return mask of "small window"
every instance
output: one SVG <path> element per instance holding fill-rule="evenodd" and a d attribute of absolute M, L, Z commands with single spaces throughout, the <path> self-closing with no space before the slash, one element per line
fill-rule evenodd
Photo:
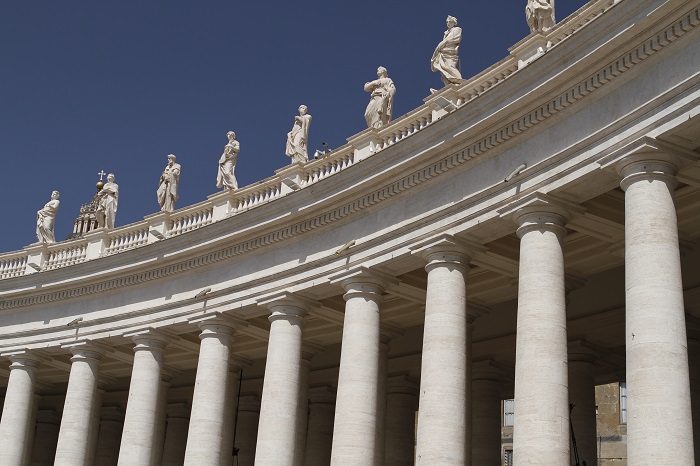
<path fill-rule="evenodd" d="M 514 399 L 503 400 L 503 414 L 504 412 L 503 425 L 506 426 L 514 426 Z"/>
<path fill-rule="evenodd" d="M 620 398 L 620 421 L 623 425 L 627 423 L 627 401 L 626 386 L 626 382 L 620 382 L 619 386 Z"/>
<path fill-rule="evenodd" d="M 513 466 L 513 454 L 512 450 L 505 450 L 504 466 Z"/>

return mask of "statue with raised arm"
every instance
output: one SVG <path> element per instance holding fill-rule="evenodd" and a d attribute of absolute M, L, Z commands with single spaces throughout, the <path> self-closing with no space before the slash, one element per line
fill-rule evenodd
<path fill-rule="evenodd" d="M 238 154 L 240 150 L 240 144 L 236 139 L 236 135 L 232 130 L 227 133 L 228 142 L 225 147 L 224 151 L 219 160 L 219 165 L 217 177 L 217 182 L 216 186 L 220 188 L 224 187 L 228 189 L 237 189 L 238 187 L 236 178 L 234 173 Z"/>
<path fill-rule="evenodd" d="M 397 91 L 393 82 L 388 76 L 386 68 L 380 66 L 377 70 L 378 79 L 365 83 L 364 88 L 365 92 L 371 92 L 371 98 L 364 115 L 369 128 L 374 128 L 378 129 L 388 124 L 392 117 L 394 96 Z"/>
<path fill-rule="evenodd" d="M 449 15 L 446 20 L 447 29 L 444 33 L 443 39 L 437 46 L 431 59 L 431 71 L 440 71 L 442 80 L 445 85 L 453 83 L 457 84 L 463 80 L 459 68 L 459 59 L 458 52 L 461 41 L 462 30 L 457 25 L 457 18 Z"/>
<path fill-rule="evenodd" d="M 58 191 L 53 191 L 51 195 L 51 200 L 45 204 L 45 206 L 37 212 L 36 233 L 39 242 L 48 244 L 55 243 L 55 239 L 54 228 L 56 215 L 60 204 Z"/>
<path fill-rule="evenodd" d="M 526 19 L 532 33 L 547 33 L 555 24 L 554 0 L 528 0 L 526 7 Z"/>
<path fill-rule="evenodd" d="M 302 163 L 308 162 L 308 140 L 309 128 L 312 117 L 307 114 L 307 108 L 304 104 L 299 107 L 299 116 L 295 116 L 295 121 L 292 130 L 288 133 L 285 154 L 290 157 L 293 163 L 301 162 Z"/>
<path fill-rule="evenodd" d="M 118 204 L 118 185 L 114 183 L 115 177 L 114 173 L 107 174 L 107 181 L 102 188 L 96 195 L 99 199 L 95 215 L 98 223 L 98 227 L 101 227 L 110 229 L 114 228 Z"/>
<path fill-rule="evenodd" d="M 162 211 L 172 212 L 174 209 L 174 205 L 178 198 L 178 191 L 181 169 L 181 165 L 176 163 L 176 156 L 172 154 L 167 155 L 168 162 L 160 178 L 157 193 L 157 199 Z"/>

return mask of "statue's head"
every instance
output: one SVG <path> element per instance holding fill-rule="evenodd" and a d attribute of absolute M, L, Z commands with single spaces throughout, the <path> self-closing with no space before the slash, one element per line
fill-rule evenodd
<path fill-rule="evenodd" d="M 380 77 L 384 76 L 385 78 L 388 74 L 387 69 L 382 66 L 379 66 L 377 70 L 377 75 Z"/>
<path fill-rule="evenodd" d="M 299 106 L 298 110 L 301 116 L 306 114 L 308 110 L 306 105 L 300 105 L 300 108 Z"/>
<path fill-rule="evenodd" d="M 448 16 L 446 20 L 447 26 L 450 28 L 456 26 L 458 22 L 456 17 L 452 16 Z"/>
<path fill-rule="evenodd" d="M 173 154 L 169 154 L 167 157 L 170 164 L 174 163 L 176 160 L 176 156 Z"/>
<path fill-rule="evenodd" d="M 59 199 L 60 196 L 59 191 L 54 190 L 51 195 L 51 199 Z"/>
<path fill-rule="evenodd" d="M 113 173 L 109 173 L 107 176 L 108 183 L 109 182 L 114 182 L 115 178 L 115 175 Z"/>
<path fill-rule="evenodd" d="M 227 138 L 231 141 L 235 140 L 236 136 L 235 132 L 231 131 L 230 130 L 227 134 Z"/>

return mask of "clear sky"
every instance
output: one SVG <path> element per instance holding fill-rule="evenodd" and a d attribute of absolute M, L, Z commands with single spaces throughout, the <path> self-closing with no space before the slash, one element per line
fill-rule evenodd
<path fill-rule="evenodd" d="M 464 32 L 460 49 L 463 77 L 469 78 L 508 55 L 507 49 L 529 34 L 524 12 L 526 0 L 336 1 L 128 0 L 111 1 L 79 0 L 4 1 L 0 7 L 0 178 L 0 252 L 16 250 L 35 241 L 35 213 L 49 200 L 52 189 L 61 191 L 61 204 L 55 228 L 57 241 L 67 237 L 82 204 L 91 201 L 100 170 L 115 173 L 120 192 L 117 227 L 131 223 L 159 210 L 155 192 L 169 153 L 175 153 L 182 168 L 178 208 L 201 201 L 214 192 L 218 159 L 226 143 L 226 131 L 234 130 L 241 145 L 235 174 L 241 187 L 263 180 L 290 162 L 284 151 L 287 132 L 291 129 L 299 104 L 306 104 L 313 119 L 310 128 L 309 155 L 325 141 L 331 148 L 343 145 L 349 137 L 366 128 L 363 115 L 369 95 L 363 91 L 363 83 L 376 78 L 376 67 L 385 66 L 397 88 L 394 112 L 395 118 L 422 104 L 431 87 L 442 87 L 439 75 L 430 71 L 429 61 L 435 46 L 442 38 L 448 13 L 457 17 Z M 558 0 L 556 7 L 559 21 L 585 4 L 585 0 Z"/>

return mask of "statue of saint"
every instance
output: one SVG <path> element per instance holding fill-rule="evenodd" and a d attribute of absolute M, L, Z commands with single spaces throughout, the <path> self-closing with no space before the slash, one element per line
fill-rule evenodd
<path fill-rule="evenodd" d="M 55 239 L 54 228 L 56 215 L 60 204 L 58 191 L 53 191 L 51 195 L 51 200 L 45 204 L 43 208 L 37 212 L 36 234 L 39 242 L 48 244 L 55 243 Z"/>
<path fill-rule="evenodd" d="M 308 136 L 310 123 L 312 119 L 311 115 L 307 115 L 307 106 L 301 105 L 298 110 L 300 115 L 295 117 L 295 121 L 292 130 L 287 134 L 286 155 L 292 159 L 292 163 L 302 162 L 303 163 L 308 162 Z"/>
<path fill-rule="evenodd" d="M 98 227 L 105 227 L 109 229 L 114 228 L 118 204 L 118 185 L 114 183 L 115 175 L 111 173 L 107 177 L 107 181 L 97 195 L 99 197 L 98 204 L 96 211 L 96 216 Z"/>
<path fill-rule="evenodd" d="M 174 205 L 178 198 L 178 191 L 181 169 L 181 165 L 176 163 L 176 156 L 172 154 L 167 155 L 168 162 L 160 178 L 157 193 L 157 198 L 162 211 L 172 212 L 174 209 Z"/>
<path fill-rule="evenodd" d="M 240 144 L 236 139 L 236 134 L 232 131 L 228 131 L 227 136 L 229 141 L 225 146 L 224 151 L 219 160 L 219 166 L 216 186 L 219 188 L 224 187 L 230 189 L 237 189 L 238 187 L 234 173 L 238 154 L 240 150 Z"/>
<path fill-rule="evenodd" d="M 457 25 L 457 18 L 449 15 L 446 20 L 447 29 L 444 33 L 444 38 L 437 46 L 431 59 L 431 70 L 441 72 L 441 78 L 445 85 L 453 83 L 457 84 L 462 81 L 461 73 L 458 68 L 459 62 L 458 51 L 461 40 L 462 30 Z"/>
<path fill-rule="evenodd" d="M 394 96 L 397 91 L 393 82 L 388 76 L 386 68 L 380 66 L 377 70 L 378 79 L 365 83 L 364 88 L 365 92 L 371 92 L 371 98 L 364 115 L 369 128 L 374 128 L 378 129 L 388 124 L 392 117 Z"/>
<path fill-rule="evenodd" d="M 526 7 L 526 19 L 532 33 L 547 33 L 555 24 L 554 0 L 528 0 Z"/>

